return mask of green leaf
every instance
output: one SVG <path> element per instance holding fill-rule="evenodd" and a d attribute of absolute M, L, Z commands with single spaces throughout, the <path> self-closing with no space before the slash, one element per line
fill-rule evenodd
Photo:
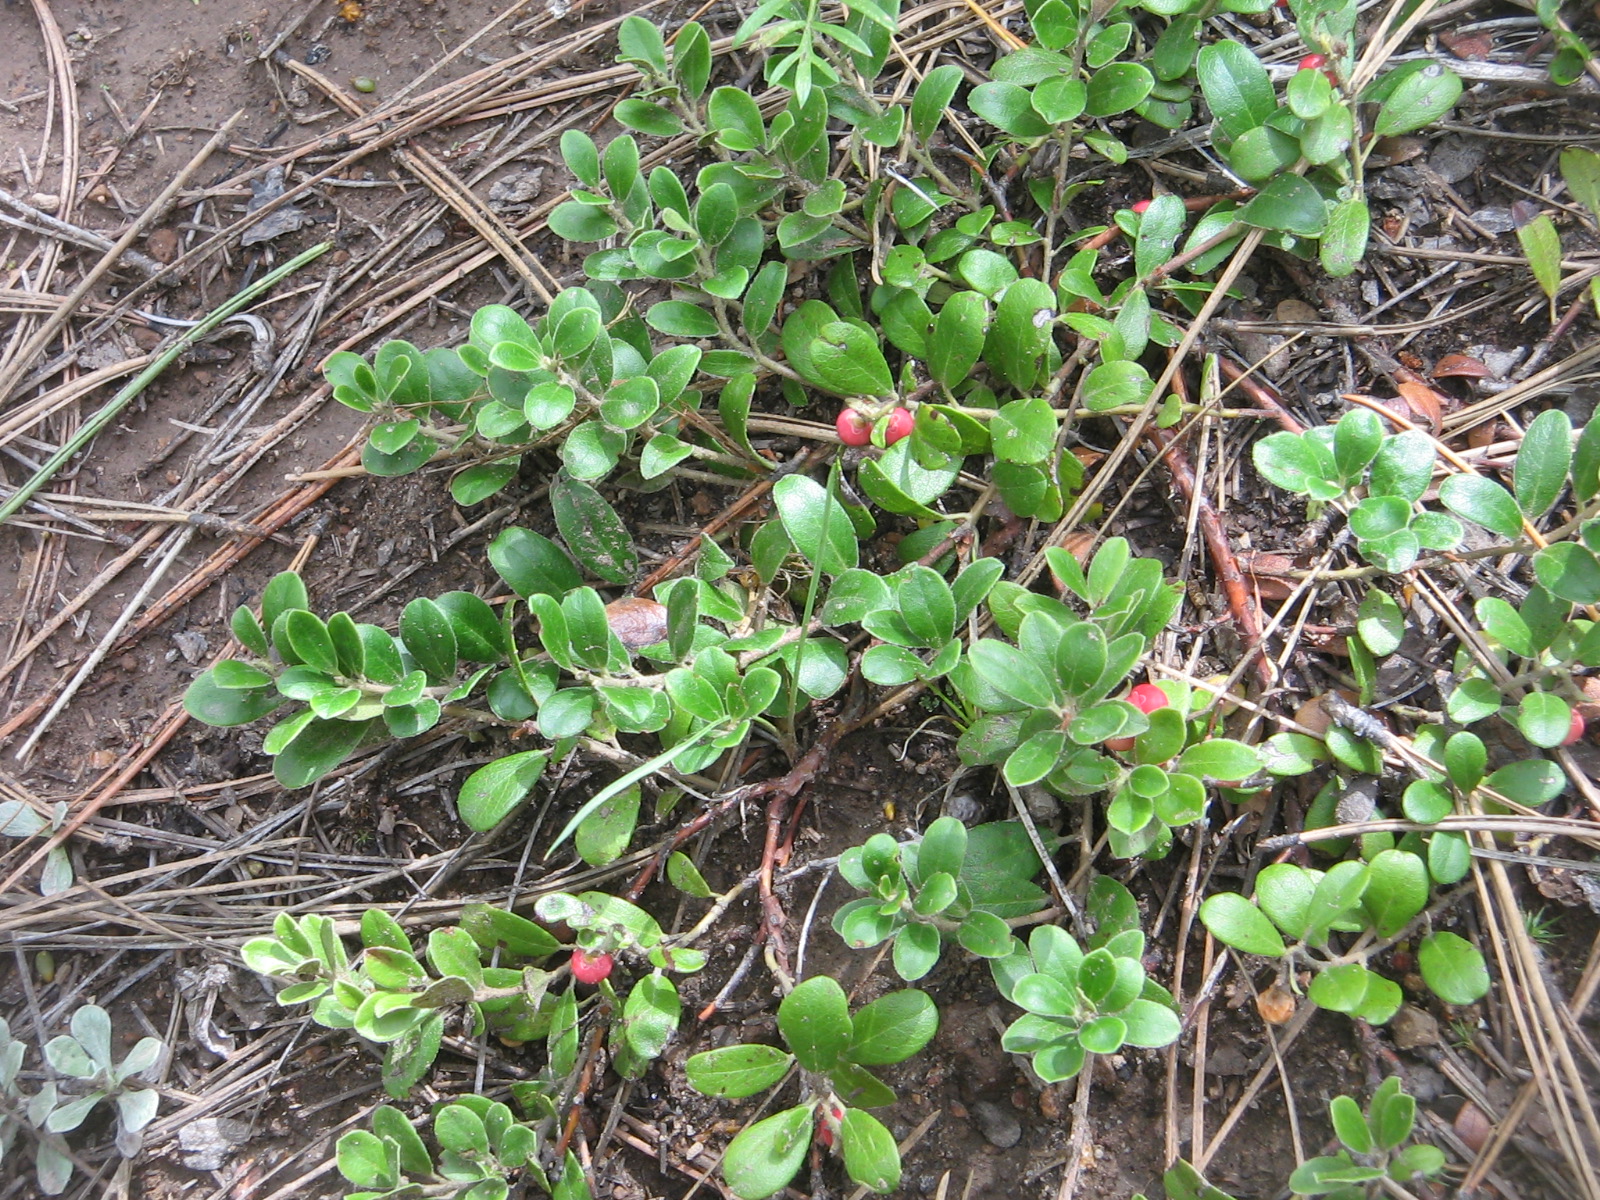
<path fill-rule="evenodd" d="M 1037 709 L 1053 709 L 1061 702 L 1053 680 L 1042 671 L 1039 663 L 1008 644 L 992 639 L 981 639 L 970 648 L 969 661 L 982 679 L 997 690 L 1029 707 Z"/>
<path fill-rule="evenodd" d="M 252 689 L 226 688 L 219 684 L 214 671 L 207 671 L 196 677 L 186 690 L 183 699 L 184 710 L 191 716 L 209 725 L 226 727 L 248 724 L 274 711 L 286 701 L 271 685 Z"/>
<path fill-rule="evenodd" d="M 1226 944 L 1244 952 L 1269 957 L 1278 957 L 1286 953 L 1287 947 L 1277 930 L 1258 907 L 1236 893 L 1217 893 L 1202 903 L 1198 914 L 1202 922 L 1213 935 Z"/>
<path fill-rule="evenodd" d="M 1291 174 L 1282 174 L 1273 179 L 1239 211 L 1238 219 L 1248 225 L 1310 237 L 1319 235 L 1326 226 L 1328 215 L 1326 205 L 1317 189 L 1301 177 Z M 1225 42 L 1206 49 L 1208 50 L 1238 44 Z M 1249 54 L 1241 45 L 1237 48 Z"/>
<path fill-rule="evenodd" d="M 1537 416 L 1526 429 L 1513 466 L 1513 491 L 1522 513 L 1532 521 L 1541 517 L 1554 503 L 1565 486 L 1573 457 L 1571 420 L 1562 409 L 1549 409 Z"/>
<path fill-rule="evenodd" d="M 1143 65 L 1131 62 L 1115 62 L 1100 68 L 1089 78 L 1084 112 L 1091 117 L 1106 117 L 1128 111 L 1143 102 L 1150 94 L 1155 82 L 1153 74 Z"/>
<path fill-rule="evenodd" d="M 730 1190 L 742 1200 L 762 1200 L 777 1193 L 795 1176 L 804 1160 L 810 1141 L 813 1105 L 805 1105 L 787 1110 L 759 1122 L 738 1134 L 728 1145 L 724 1158 L 723 1173 Z"/>
<path fill-rule="evenodd" d="M 1430 891 L 1430 882 L 1426 866 L 1416 854 L 1389 848 L 1377 854 L 1370 863 L 1370 879 L 1363 897 L 1363 903 L 1379 935 L 1386 938 L 1395 936 L 1426 906 Z"/>
<path fill-rule="evenodd" d="M 1522 527 L 1522 518 L 1517 503 L 1506 489 L 1494 481 L 1478 475 L 1454 474 L 1445 479 L 1439 489 L 1440 501 L 1454 513 L 1508 539 L 1519 537 Z"/>
<path fill-rule="evenodd" d="M 650 327 L 670 336 L 689 338 L 712 338 L 718 336 L 719 328 L 713 315 L 697 305 L 685 301 L 665 300 L 653 304 L 644 317 Z"/>
<path fill-rule="evenodd" d="M 1373 126 L 1377 136 L 1385 137 L 1412 132 L 1432 123 L 1449 112 L 1461 94 L 1463 85 L 1459 77 L 1441 65 L 1429 63 L 1426 67 L 1406 75 L 1383 102 Z"/>
<path fill-rule="evenodd" d="M 842 1119 L 838 1136 L 846 1170 L 851 1179 L 872 1191 L 885 1194 L 895 1191 L 901 1182 L 901 1163 L 895 1139 L 886 1127 L 872 1115 L 856 1108 L 847 1108 Z"/>
<path fill-rule="evenodd" d="M 1559 235 L 1550 217 L 1542 214 L 1532 221 L 1517 228 L 1516 232 L 1532 273 L 1547 297 L 1553 300 L 1560 289 L 1562 248 Z"/>
<path fill-rule="evenodd" d="M 1585 206 L 1596 218 L 1600 220 L 1600 154 L 1587 148 L 1571 147 L 1562 150 L 1560 157 L 1560 167 L 1561 173 L 1573 197 Z"/>
<path fill-rule="evenodd" d="M 946 63 L 929 71 L 918 85 L 913 95 L 910 108 L 910 124 L 919 142 L 926 143 L 932 136 L 963 78 L 961 68 L 953 63 Z"/>
<path fill-rule="evenodd" d="M 999 409 L 991 420 L 989 428 L 995 456 L 1002 460 L 1020 463 L 1034 463 L 1043 461 L 1054 451 L 1058 428 L 1055 410 L 1042 398 L 1033 397 L 1010 401 Z"/>
<path fill-rule="evenodd" d="M 984 354 L 991 367 L 1007 382 L 1020 389 L 1029 387 L 1037 377 L 1039 360 L 1050 343 L 1056 296 L 1044 281 L 1023 278 L 1008 284 L 998 303 Z"/>
<path fill-rule="evenodd" d="M 557 527 L 578 560 L 599 578 L 616 585 L 624 585 L 632 581 L 638 569 L 638 558 L 626 526 L 611 505 L 589 484 L 559 472 L 550 484 L 550 501 Z"/>
<path fill-rule="evenodd" d="M 362 1188 L 392 1189 L 400 1184 L 398 1147 L 365 1130 L 351 1130 L 340 1137 L 336 1149 L 337 1168 L 348 1182 Z"/>
<path fill-rule="evenodd" d="M 621 791 L 596 808 L 578 826 L 574 834 L 574 848 L 582 860 L 592 866 L 603 866 L 616 860 L 627 849 L 637 823 L 641 795 L 640 786 L 636 784 Z"/>
<path fill-rule="evenodd" d="M 1483 956 L 1472 944 L 1455 934 L 1441 931 L 1425 936 L 1418 948 L 1418 965 L 1425 982 L 1432 991 L 1447 1003 L 1461 1005 L 1475 1003 L 1488 993 L 1490 980 Z"/>
<path fill-rule="evenodd" d="M 846 996 L 839 984 L 829 976 L 816 976 L 796 986 L 779 1005 L 777 1027 L 803 1069 L 822 1072 L 831 1069 L 840 1059 L 851 1042 L 853 1029 Z"/>
<path fill-rule="evenodd" d="M 400 622 L 400 637 L 411 656 L 432 682 L 441 682 L 453 676 L 457 665 L 458 644 L 453 625 L 448 615 L 434 600 L 418 596 L 408 603 L 402 611 Z"/>
<path fill-rule="evenodd" d="M 1542 586 L 1557 598 L 1580 604 L 1593 604 L 1600 601 L 1600 561 L 1588 548 L 1569 542 L 1560 542 L 1542 549 L 1534 555 L 1535 575 Z"/>
<path fill-rule="evenodd" d="M 571 559 L 557 544 L 542 535 L 513 525 L 501 531 L 488 546 L 488 558 L 503 580 L 523 598 L 536 594 L 550 595 L 558 598 L 581 584 L 582 579 Z"/>
<path fill-rule="evenodd" d="M 1213 738 L 1194 745 L 1184 752 L 1179 762 L 1179 770 L 1190 774 L 1207 777 L 1222 782 L 1243 780 L 1262 768 L 1260 754 L 1252 747 L 1232 739 Z"/>
<path fill-rule="evenodd" d="M 983 351 L 990 317 L 988 302 L 984 296 L 974 291 L 958 291 L 947 300 L 935 318 L 928 346 L 928 369 L 933 378 L 947 388 L 953 388 L 967 379 Z"/>
<path fill-rule="evenodd" d="M 1375 587 L 1368 591 L 1357 610 L 1357 631 L 1363 642 L 1374 655 L 1383 656 L 1393 653 L 1400 646 L 1405 630 L 1404 613 L 1399 604 L 1387 593 Z"/>
<path fill-rule="evenodd" d="M 939 1017 L 937 1006 L 927 994 L 917 989 L 904 989 L 886 995 L 860 1009 L 853 1018 L 851 1038 L 843 1056 L 850 1061 L 866 1066 L 885 1065 L 900 1062 L 922 1050 L 937 1032 Z"/>
<path fill-rule="evenodd" d="M 823 326 L 818 335 L 810 344 L 811 374 L 821 386 L 845 396 L 888 396 L 894 393 L 894 384 L 877 337 L 857 325 L 843 321 L 835 321 Z"/>
<path fill-rule="evenodd" d="M 969 92 L 967 106 L 985 121 L 1013 137 L 1026 140 L 1047 137 L 1053 127 L 1043 120 L 1034 109 L 1030 92 L 1017 84 L 1001 81 L 991 81 L 977 86 Z"/>
<path fill-rule="evenodd" d="M 1303 938 L 1307 928 L 1311 901 L 1316 885 L 1316 876 L 1306 869 L 1291 863 L 1276 863 L 1263 868 L 1256 880 L 1257 901 L 1262 912 L 1284 933 L 1297 940 Z"/>
<path fill-rule="evenodd" d="M 313 718 L 274 758 L 274 775 L 283 786 L 293 789 L 306 786 L 327 774 L 354 752 L 365 735 L 374 725 L 373 721 L 318 720 Z"/>
<path fill-rule="evenodd" d="M 1197 60 L 1197 76 L 1206 101 L 1224 132 L 1230 139 L 1237 139 L 1249 130 L 1263 124 L 1277 109 L 1277 98 L 1270 78 L 1252 50 L 1240 42 L 1222 40 L 1202 47 Z"/>
<path fill-rule="evenodd" d="M 1367 202 L 1364 198 L 1358 197 L 1337 203 L 1329 214 L 1320 240 L 1319 255 L 1324 270 L 1332 277 L 1344 277 L 1352 274 L 1363 258 L 1370 234 L 1371 219 Z"/>
<path fill-rule="evenodd" d="M 457 799 L 457 810 L 463 821 L 473 830 L 483 832 L 493 829 L 523 802 L 541 775 L 549 757 L 548 751 L 527 751 L 498 759 L 475 770 L 463 784 Z"/>
<path fill-rule="evenodd" d="M 1516 724 L 1523 737 L 1535 746 L 1547 749 L 1562 745 L 1571 730 L 1572 714 L 1567 702 L 1554 694 L 1542 692 L 1530 692 L 1519 701 Z"/>
<path fill-rule="evenodd" d="M 653 136 L 665 138 L 677 135 L 683 128 L 681 119 L 673 112 L 657 104 L 635 98 L 627 98 L 618 103 L 613 110 L 613 118 L 624 128 Z"/>
<path fill-rule="evenodd" d="M 1414 502 L 1420 499 L 1431 482 L 1435 455 L 1432 441 L 1419 430 L 1409 430 L 1387 438 L 1372 464 L 1370 490 L 1375 495 L 1397 495 Z"/>
<path fill-rule="evenodd" d="M 690 1086 L 705 1095 L 734 1099 L 748 1097 L 766 1089 L 782 1078 L 794 1060 L 792 1056 L 772 1046 L 753 1044 L 742 1044 L 696 1054 L 687 1060 L 684 1068 Z"/>
<path fill-rule="evenodd" d="M 778 480 L 772 490 L 783 526 L 797 550 L 818 569 L 829 575 L 838 575 L 857 564 L 858 546 L 851 518 L 840 502 L 809 477 L 793 474 Z"/>

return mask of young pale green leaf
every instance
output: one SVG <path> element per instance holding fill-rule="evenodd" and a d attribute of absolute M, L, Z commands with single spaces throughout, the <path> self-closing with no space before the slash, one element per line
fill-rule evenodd
<path fill-rule="evenodd" d="M 937 928 L 927 924 L 912 923 L 904 926 L 895 934 L 892 951 L 892 965 L 901 979 L 911 983 L 922 978 L 937 964 L 942 948 L 942 939 Z"/>
<path fill-rule="evenodd" d="M 894 1137 L 884 1125 L 870 1114 L 856 1108 L 847 1108 L 840 1123 L 839 1142 L 846 1170 L 853 1181 L 882 1195 L 895 1191 L 900 1185 L 902 1168 L 899 1153 Z"/>
<path fill-rule="evenodd" d="M 592 866 L 603 866 L 617 859 L 627 848 L 637 823 L 641 794 L 639 785 L 635 784 L 615 794 L 589 814 L 578 826 L 574 834 L 574 847 L 580 858 Z"/>
<path fill-rule="evenodd" d="M 885 1065 L 900 1062 L 919 1052 L 936 1034 L 939 1022 L 938 1008 L 927 994 L 917 989 L 903 989 L 883 996 L 860 1009 L 853 1017 L 851 1038 L 843 1055 L 848 1060 L 864 1066 Z"/>
<path fill-rule="evenodd" d="M 1419 944 L 1417 961 L 1424 981 L 1432 991 L 1447 1003 L 1461 1005 L 1475 1003 L 1487 994 L 1490 984 L 1489 975 L 1482 954 L 1470 943 L 1454 933 L 1441 931 L 1429 935 Z"/>
<path fill-rule="evenodd" d="M 765 1090 L 782 1078 L 794 1060 L 792 1056 L 772 1046 L 753 1044 L 743 1044 L 705 1052 L 691 1056 L 684 1066 L 689 1084 L 704 1095 L 735 1099 L 743 1098 Z"/>
<path fill-rule="evenodd" d="M 1358 197 L 1339 202 L 1330 212 L 1319 244 L 1319 257 L 1324 270 L 1332 277 L 1344 277 L 1352 274 L 1363 258 L 1370 234 L 1371 220 L 1368 204 L 1364 198 Z"/>
<path fill-rule="evenodd" d="M 800 1169 L 809 1145 L 814 1104 L 809 1104 L 789 1109 L 767 1118 L 744 1130 L 729 1143 L 723 1160 L 723 1174 L 730 1190 L 742 1200 L 764 1200 L 780 1191 Z"/>
<path fill-rule="evenodd" d="M 270 714 L 286 701 L 272 686 L 247 689 L 225 687 L 220 684 L 213 669 L 197 676 L 185 691 L 183 701 L 185 711 L 196 719 L 212 726 L 228 727 L 248 724 Z"/>
<path fill-rule="evenodd" d="M 826 1071 L 841 1059 L 853 1036 L 853 1026 L 845 993 L 835 980 L 827 976 L 816 976 L 798 985 L 780 1004 L 778 1012 L 778 1029 L 803 1068 L 814 1071 Z"/>
<path fill-rule="evenodd" d="M 1559 235 L 1549 215 L 1542 214 L 1527 224 L 1520 226 L 1516 232 L 1532 273 L 1547 297 L 1554 299 L 1560 288 L 1562 248 Z"/>
<path fill-rule="evenodd" d="M 1430 881 L 1425 864 L 1416 854 L 1389 848 L 1377 854 L 1370 863 L 1370 879 L 1363 897 L 1363 903 L 1378 934 L 1386 938 L 1395 936 L 1425 907 L 1430 893 Z"/>
<path fill-rule="evenodd" d="M 1217 939 L 1243 952 L 1269 957 L 1279 957 L 1286 953 L 1287 948 L 1279 932 L 1256 905 L 1236 893 L 1217 893 L 1202 903 L 1199 912 L 1200 920 Z"/>
<path fill-rule="evenodd" d="M 1252 454 L 1257 471 L 1270 482 L 1287 491 L 1300 494 L 1309 493 L 1313 482 L 1326 482 L 1336 487 L 1335 481 L 1325 478 L 1323 459 L 1301 435 L 1279 431 L 1255 443 Z"/>
<path fill-rule="evenodd" d="M 1522 526 L 1522 517 L 1516 501 L 1506 489 L 1494 481 L 1478 475 L 1454 474 L 1445 479 L 1440 488 L 1440 500 L 1457 515 L 1482 526 L 1505 538 L 1519 537 Z"/>
<path fill-rule="evenodd" d="M 1442 65 L 1430 64 L 1424 68 L 1406 75 L 1382 103 L 1373 127 L 1377 136 L 1384 137 L 1413 132 L 1437 120 L 1449 112 L 1461 94 L 1463 86 L 1460 78 Z"/>

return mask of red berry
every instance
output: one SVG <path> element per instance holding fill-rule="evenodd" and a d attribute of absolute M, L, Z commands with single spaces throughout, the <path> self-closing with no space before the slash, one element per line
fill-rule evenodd
<path fill-rule="evenodd" d="M 1146 714 L 1169 705 L 1169 701 L 1165 693 L 1156 685 L 1147 683 L 1137 685 L 1131 689 L 1126 700 Z"/>
<path fill-rule="evenodd" d="M 1147 714 L 1159 708 L 1168 706 L 1169 702 L 1164 692 L 1154 684 L 1139 684 L 1132 688 L 1126 698 L 1127 702 Z M 1109 750 L 1119 753 L 1126 753 L 1134 748 L 1134 738 L 1130 736 L 1107 739 L 1104 744 Z"/>
<path fill-rule="evenodd" d="M 1586 729 L 1586 722 L 1583 716 L 1574 710 L 1571 716 L 1571 722 L 1568 734 L 1561 745 L 1565 746 L 1574 745 L 1583 740 Z"/>
<path fill-rule="evenodd" d="M 872 422 L 855 409 L 847 407 L 840 412 L 836 420 L 836 430 L 841 441 L 847 446 L 865 446 L 871 441 Z"/>
<path fill-rule="evenodd" d="M 1303 57 L 1298 64 L 1297 70 L 1314 70 L 1323 68 L 1327 61 L 1326 55 L 1318 53 L 1312 53 Z"/>
<path fill-rule="evenodd" d="M 885 445 L 892 445 L 910 435 L 914 424 L 914 419 L 911 413 L 903 407 L 896 407 L 892 412 L 888 420 L 885 431 Z"/>
<path fill-rule="evenodd" d="M 581 983 L 593 985 L 608 977 L 612 969 L 613 963 L 612 955 L 606 953 L 590 954 L 582 949 L 574 950 L 571 961 L 571 967 L 574 978 Z"/>
<path fill-rule="evenodd" d="M 1131 206 L 1133 213 L 1142 214 L 1148 210 L 1152 202 L 1150 199 L 1144 199 L 1135 203 Z"/>

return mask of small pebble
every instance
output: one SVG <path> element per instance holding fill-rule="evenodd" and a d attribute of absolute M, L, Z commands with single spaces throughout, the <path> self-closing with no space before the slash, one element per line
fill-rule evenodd
<path fill-rule="evenodd" d="M 999 1105 L 989 1101 L 980 1101 L 973 1106 L 973 1116 L 984 1138 L 997 1148 L 1006 1149 L 1017 1145 L 1022 1136 L 1022 1126 L 1015 1114 Z"/>
<path fill-rule="evenodd" d="M 1402 1007 L 1390 1023 L 1390 1032 L 1396 1047 L 1402 1050 L 1409 1050 L 1422 1046 L 1439 1045 L 1442 1039 L 1438 1021 L 1429 1013 L 1410 1004 Z"/>

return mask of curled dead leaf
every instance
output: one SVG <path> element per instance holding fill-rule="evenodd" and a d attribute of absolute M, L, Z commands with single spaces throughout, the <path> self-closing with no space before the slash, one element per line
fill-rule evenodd
<path fill-rule="evenodd" d="M 1436 435 L 1441 428 L 1444 405 L 1448 403 L 1448 399 L 1425 384 L 1418 382 L 1401 381 L 1396 385 L 1397 389 L 1415 414 L 1425 422 Z"/>
<path fill-rule="evenodd" d="M 1494 50 L 1494 42 L 1492 37 L 1485 33 L 1463 33 L 1441 32 L 1438 40 L 1457 57 L 1466 60 L 1479 61 L 1487 59 Z"/>
<path fill-rule="evenodd" d="M 1443 356 L 1435 365 L 1431 374 L 1436 377 L 1454 377 L 1485 378 L 1492 377 L 1493 371 L 1481 360 L 1465 354 L 1454 353 Z"/>
<path fill-rule="evenodd" d="M 625 597 L 608 603 L 605 608 L 610 629 L 630 652 L 663 641 L 667 638 L 667 608 L 656 601 L 642 597 Z"/>

